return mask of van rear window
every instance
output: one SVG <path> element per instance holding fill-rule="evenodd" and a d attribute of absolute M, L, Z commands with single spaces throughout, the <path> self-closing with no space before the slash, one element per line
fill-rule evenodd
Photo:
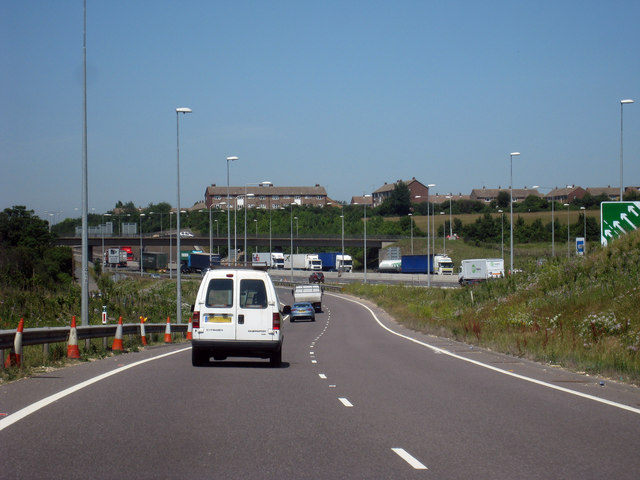
<path fill-rule="evenodd" d="M 220 308 L 233 306 L 233 279 L 213 279 L 209 282 L 206 299 L 206 307 L 216 307 Z"/>
<path fill-rule="evenodd" d="M 246 279 L 240 281 L 240 308 L 267 308 L 267 298 L 265 285 L 262 280 L 254 279 Z"/>

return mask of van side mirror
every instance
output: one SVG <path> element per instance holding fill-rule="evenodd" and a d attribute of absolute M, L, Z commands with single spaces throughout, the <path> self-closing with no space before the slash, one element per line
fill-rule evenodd
<path fill-rule="evenodd" d="M 194 311 L 194 307 L 196 306 L 192 304 L 190 310 L 192 314 Z"/>
<path fill-rule="evenodd" d="M 283 314 L 287 315 L 291 313 L 291 306 L 289 305 L 285 305 L 282 310 L 282 314 Z"/>

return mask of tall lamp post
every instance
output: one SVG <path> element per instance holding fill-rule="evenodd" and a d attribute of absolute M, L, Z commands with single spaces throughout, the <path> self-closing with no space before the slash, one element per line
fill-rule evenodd
<path fill-rule="evenodd" d="M 182 319 L 181 304 L 181 279 L 180 256 L 180 159 L 179 124 L 180 113 L 185 114 L 192 113 L 192 109 L 185 107 L 176 108 L 177 136 L 177 225 L 177 274 L 177 284 L 176 289 L 177 293 L 176 298 L 177 303 L 176 310 L 176 320 L 179 325 Z"/>
<path fill-rule="evenodd" d="M 622 201 L 623 199 L 623 106 L 626 104 L 631 104 L 635 101 L 631 99 L 625 99 L 620 101 L 620 111 L 621 115 L 620 116 L 621 120 L 620 135 L 620 196 L 619 200 Z"/>
<path fill-rule="evenodd" d="M 501 215 L 501 256 L 504 263 L 504 214 L 503 210 L 498 210 L 498 211 Z"/>
<path fill-rule="evenodd" d="M 139 217 L 140 233 L 140 253 L 139 257 L 140 269 L 140 275 L 143 276 L 143 264 L 142 255 L 143 251 L 142 234 L 142 217 L 146 216 L 142 212 Z"/>
<path fill-rule="evenodd" d="M 230 197 L 229 174 L 229 163 L 232 161 L 237 161 L 239 157 L 235 156 L 230 156 L 226 158 L 227 162 L 227 223 L 227 239 L 228 249 L 227 253 L 228 257 L 228 265 L 230 265 L 231 258 L 231 254 L 230 217 Z"/>
<path fill-rule="evenodd" d="M 563 205 L 567 207 L 567 256 L 569 259 L 570 255 L 570 224 L 569 209 L 570 205 L 568 202 Z"/>
<path fill-rule="evenodd" d="M 290 203 L 290 275 L 291 283 L 293 286 L 293 230 L 293 207 L 296 203 Z"/>
<path fill-rule="evenodd" d="M 513 201 L 512 172 L 513 156 L 518 156 L 521 154 L 518 152 L 512 152 L 510 155 L 510 209 L 510 274 L 513 273 L 514 254 L 513 249 Z"/>
<path fill-rule="evenodd" d="M 583 232 L 584 242 L 583 251 L 583 255 L 586 255 L 586 241 L 587 243 L 586 234 L 586 208 L 583 206 L 581 206 L 580 209 L 583 210 Z"/>
<path fill-rule="evenodd" d="M 247 185 L 245 185 L 245 194 L 243 198 L 244 216 L 244 266 L 247 266 L 247 222 L 247 198 L 254 197 L 254 193 L 246 193 L 246 189 Z"/>
<path fill-rule="evenodd" d="M 410 218 L 410 230 L 411 248 L 411 252 L 412 256 L 414 254 L 413 235 L 413 222 L 412 218 L 413 214 L 411 213 L 407 214 Z"/>
<path fill-rule="evenodd" d="M 429 189 L 435 187 L 437 184 L 428 184 L 427 187 L 428 188 L 427 193 L 427 275 L 428 285 L 430 288 L 431 282 L 431 276 L 430 274 L 432 263 L 429 256 L 430 252 L 430 232 L 429 209 L 430 211 L 429 194 L 430 193 Z"/>

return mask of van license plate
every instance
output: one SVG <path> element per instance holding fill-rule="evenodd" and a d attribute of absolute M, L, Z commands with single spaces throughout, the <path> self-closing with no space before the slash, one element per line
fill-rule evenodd
<path fill-rule="evenodd" d="M 215 323 L 232 323 L 232 317 L 229 315 L 215 315 L 213 316 L 207 316 L 206 322 Z"/>

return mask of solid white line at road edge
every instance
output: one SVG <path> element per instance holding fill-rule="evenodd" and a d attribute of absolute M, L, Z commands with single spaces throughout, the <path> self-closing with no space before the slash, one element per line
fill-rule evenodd
<path fill-rule="evenodd" d="M 555 385 L 529 377 L 511 372 L 465 357 L 456 354 L 396 332 L 383 324 L 369 307 L 358 301 L 350 298 L 329 293 L 326 295 L 333 295 L 359 305 L 368 310 L 379 325 L 390 333 L 431 349 L 435 352 L 447 355 L 463 361 L 468 362 L 499 373 L 530 382 L 542 386 L 573 395 L 611 406 L 634 413 L 640 414 L 640 409 L 608 400 L 598 397 Z"/>
<path fill-rule="evenodd" d="M 392 448 L 391 450 L 393 451 L 415 469 L 428 469 L 427 467 L 410 454 L 401 448 Z"/>
<path fill-rule="evenodd" d="M 14 423 L 60 399 L 111 376 L 117 374 L 134 367 L 158 359 L 185 351 L 192 347 L 188 347 L 136 362 L 105 373 L 90 379 L 52 395 L 30 405 L 0 420 L 0 432 Z"/>

